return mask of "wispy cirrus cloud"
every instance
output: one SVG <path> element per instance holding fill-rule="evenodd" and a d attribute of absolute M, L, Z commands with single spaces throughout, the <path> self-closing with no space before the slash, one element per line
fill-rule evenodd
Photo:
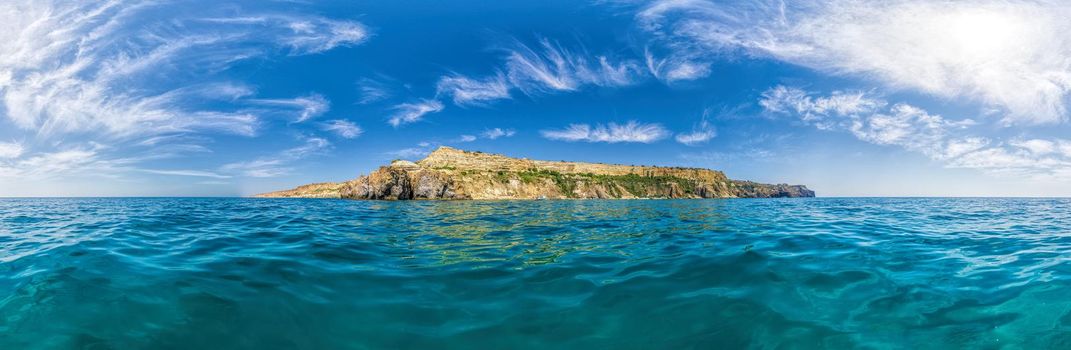
<path fill-rule="evenodd" d="M 9 30 L 0 31 L 0 92 L 7 116 L 16 126 L 43 134 L 92 131 L 115 136 L 140 135 L 221 127 L 223 131 L 241 129 L 250 122 L 245 118 L 230 118 L 236 111 L 196 106 L 189 98 L 198 91 L 187 88 L 172 88 L 157 79 L 171 77 L 201 81 L 238 61 L 265 55 L 274 47 L 289 48 L 292 54 L 309 54 L 340 46 L 360 43 L 366 38 L 353 31 L 360 23 L 333 21 L 313 16 L 261 16 L 234 18 L 179 17 L 151 26 L 142 19 L 169 12 L 168 6 L 183 6 L 179 4 L 156 3 L 128 4 L 119 1 L 93 2 L 11 1 L 0 5 L 0 18 Z"/>
<path fill-rule="evenodd" d="M 701 57 L 702 55 L 693 53 L 681 52 L 674 53 L 665 57 L 657 57 L 652 53 L 650 48 L 646 48 L 644 56 L 646 67 L 649 73 L 656 78 L 667 83 L 700 79 L 710 75 L 711 73 L 711 63 Z"/>
<path fill-rule="evenodd" d="M 674 139 L 680 143 L 690 146 L 695 146 L 706 142 L 714 138 L 717 134 L 715 128 L 704 118 L 693 127 L 692 131 L 685 133 L 678 133 Z"/>
<path fill-rule="evenodd" d="M 491 77 L 480 79 L 475 79 L 459 75 L 454 75 L 442 77 L 438 82 L 436 87 L 439 94 L 449 95 L 455 104 L 460 106 L 481 105 L 489 101 L 511 98 L 509 91 L 511 87 L 504 75 L 498 74 Z"/>
<path fill-rule="evenodd" d="M 283 37 L 283 42 L 298 54 L 308 54 L 321 53 L 339 47 L 346 47 L 360 44 L 370 37 L 369 30 L 359 22 L 327 19 L 318 17 L 292 18 L 283 17 L 281 22 L 293 32 L 289 35 Z"/>
<path fill-rule="evenodd" d="M 451 96 L 455 104 L 462 106 L 481 105 L 497 100 L 512 98 L 511 90 L 516 90 L 529 96 L 548 93 L 576 91 L 586 86 L 613 87 L 633 85 L 642 79 L 644 75 L 640 64 L 634 60 L 624 59 L 616 59 L 606 55 L 592 55 L 584 49 L 569 49 L 556 42 L 542 37 L 534 47 L 516 40 L 510 45 L 502 49 L 506 54 L 502 67 L 496 69 L 497 73 L 481 78 L 475 78 L 455 73 L 441 78 L 437 85 L 438 94 Z"/>
<path fill-rule="evenodd" d="M 356 21 L 337 20 L 316 16 L 271 13 L 242 16 L 216 17 L 204 17 L 191 19 L 192 22 L 212 23 L 224 26 L 256 30 L 247 40 L 262 42 L 287 49 L 291 55 L 304 55 L 321 53 L 339 47 L 347 47 L 361 44 L 371 37 L 370 29 Z"/>
<path fill-rule="evenodd" d="M 644 5 L 637 16 L 641 28 L 651 34 L 655 43 L 671 52 L 676 57 L 701 65 L 726 55 L 744 55 L 772 58 L 830 73 L 861 77 L 879 82 L 892 89 L 909 89 L 939 97 L 973 100 L 1004 112 L 1005 123 L 1044 123 L 1065 120 L 1071 79 L 1071 38 L 1062 34 L 1071 30 L 1071 8 L 1061 1 L 1021 1 L 938 2 L 918 0 L 868 2 L 851 0 L 786 2 L 782 1 L 720 2 L 697 0 L 661 0 Z"/>
<path fill-rule="evenodd" d="M 763 148 L 752 148 L 743 149 L 736 149 L 729 151 L 706 151 L 695 153 L 683 153 L 678 156 L 683 162 L 697 166 L 704 167 L 720 167 L 727 163 L 754 162 L 766 162 L 775 161 L 780 159 L 780 155 L 773 151 Z"/>
<path fill-rule="evenodd" d="M 515 135 L 516 131 L 512 129 L 492 128 L 493 129 L 488 129 L 481 133 L 482 137 L 493 140 L 504 137 L 511 137 Z"/>
<path fill-rule="evenodd" d="M 80 148 L 39 154 L 16 162 L 11 162 L 2 167 L 0 171 L 8 176 L 49 177 L 68 174 L 72 172 L 84 172 L 116 165 L 115 162 L 102 161 L 99 157 L 97 150 Z"/>
<path fill-rule="evenodd" d="M 322 124 L 323 129 L 334 133 L 339 136 L 348 139 L 358 138 L 364 132 L 362 128 L 349 120 L 339 120 L 334 120 L 328 121 Z"/>
<path fill-rule="evenodd" d="M 296 162 L 323 151 L 332 145 L 325 139 L 317 137 L 306 137 L 302 145 L 281 151 L 273 155 L 260 157 L 249 161 L 236 162 L 223 165 L 220 169 L 221 173 L 232 174 L 239 176 L 260 178 L 277 177 L 287 175 L 293 171 L 292 163 Z"/>
<path fill-rule="evenodd" d="M 493 101 L 513 98 L 513 89 L 529 96 L 556 92 L 575 91 L 587 86 L 615 87 L 633 85 L 643 76 L 640 65 L 632 60 L 616 60 L 604 55 L 591 55 L 584 49 L 572 50 L 546 38 L 541 38 L 538 46 L 534 48 L 517 40 L 503 50 L 506 54 L 502 68 L 496 68 L 496 73 L 485 77 L 472 77 L 456 73 L 441 77 L 436 84 L 436 100 L 424 100 L 419 103 L 408 103 L 395 106 L 397 113 L 388 120 L 395 127 L 420 120 L 426 114 L 440 111 L 444 108 L 437 98 L 448 95 L 457 106 L 484 106 Z"/>
<path fill-rule="evenodd" d="M 382 101 L 392 96 L 391 88 L 383 81 L 365 77 L 357 81 L 357 88 L 360 96 L 358 100 L 358 104 L 370 104 Z"/>
<path fill-rule="evenodd" d="M 425 99 L 414 102 L 398 104 L 393 107 L 394 112 L 389 119 L 388 123 L 395 127 L 419 121 L 423 119 L 426 114 L 441 112 L 444 108 L 442 103 L 436 100 L 429 99 Z"/>
<path fill-rule="evenodd" d="M 540 132 L 546 139 L 573 142 L 579 141 L 590 142 L 620 143 L 621 142 L 652 143 L 668 137 L 670 132 L 661 125 L 656 123 L 642 123 L 635 121 L 630 121 L 623 124 L 612 123 L 591 125 L 587 124 L 572 124 L 563 129 L 553 130 L 544 130 Z"/>
<path fill-rule="evenodd" d="M 255 135 L 262 122 L 259 110 L 248 106 L 257 104 L 256 89 L 223 73 L 239 62 L 276 55 L 307 55 L 363 43 L 370 35 L 361 23 L 298 13 L 235 15 L 233 7 L 176 2 L 162 2 L 14 0 L 0 3 L 0 109 L 13 126 L 44 141 L 33 145 L 50 145 L 57 150 L 25 149 L 13 158 L 25 158 L 5 165 L 10 170 L 32 159 L 54 159 L 72 167 L 42 167 L 62 172 L 81 164 L 87 170 L 99 164 L 125 163 L 139 159 L 111 153 L 130 153 L 122 148 L 74 148 L 59 141 L 74 133 L 82 141 L 137 145 L 141 147 L 204 146 L 184 144 L 170 145 L 168 139 L 157 139 L 151 144 L 138 144 L 136 140 L 151 140 L 159 136 L 182 134 L 218 134 Z M 325 111 L 328 103 L 319 95 L 275 100 L 274 108 L 288 103 L 299 110 L 297 120 L 309 119 Z M 66 158 L 83 155 L 87 163 Z"/>
<path fill-rule="evenodd" d="M 640 70 L 639 64 L 630 60 L 614 60 L 607 56 L 590 54 L 583 50 L 576 51 L 568 49 L 553 41 L 544 38 L 539 41 L 539 49 L 517 42 L 514 48 L 508 51 L 506 62 L 506 76 L 510 83 L 519 90 L 527 94 L 531 94 L 558 91 L 574 91 L 585 85 L 612 87 L 630 85 L 637 82 Z"/>
<path fill-rule="evenodd" d="M 54 179 L 69 176 L 113 177 L 119 173 L 132 170 L 134 164 L 141 160 L 134 157 L 106 157 L 101 153 L 106 151 L 106 147 L 98 144 L 91 144 L 77 147 L 71 147 L 51 152 L 39 152 L 29 156 L 0 159 L 0 178 L 4 177 L 19 180 L 33 179 L 38 180 Z"/>
<path fill-rule="evenodd" d="M 171 169 L 167 170 L 163 169 L 139 169 L 140 171 L 152 174 L 163 175 L 177 176 L 200 177 L 223 179 L 231 178 L 231 176 L 219 174 L 214 172 L 198 170 L 175 170 Z"/>
<path fill-rule="evenodd" d="M 308 95 L 293 98 L 279 99 L 252 99 L 248 101 L 254 104 L 286 108 L 295 110 L 297 115 L 293 122 L 300 123 L 322 115 L 330 110 L 330 102 L 323 96 L 317 93 L 313 93 Z"/>

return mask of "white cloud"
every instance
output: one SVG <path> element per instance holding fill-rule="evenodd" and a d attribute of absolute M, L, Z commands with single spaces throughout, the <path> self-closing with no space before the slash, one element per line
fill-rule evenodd
<path fill-rule="evenodd" d="M 290 55 L 303 55 L 321 53 L 339 47 L 348 47 L 357 45 L 366 41 L 371 35 L 367 27 L 356 21 L 335 20 L 316 16 L 307 16 L 287 14 L 265 14 L 243 17 L 217 17 L 192 19 L 191 21 L 203 22 L 232 27 L 227 29 L 240 28 L 250 31 L 247 40 L 260 41 L 291 50 Z"/>
<path fill-rule="evenodd" d="M 1043 155 L 1053 153 L 1057 151 L 1057 143 L 1053 141 L 1040 139 L 1031 139 L 1029 140 L 1014 140 L 1008 143 L 1012 146 L 1030 151 L 1030 153 L 1037 155 Z"/>
<path fill-rule="evenodd" d="M 72 132 L 88 132 L 120 137 L 221 128 L 225 133 L 237 130 L 246 135 L 255 121 L 248 114 L 218 106 L 207 107 L 197 102 L 212 93 L 220 93 L 219 99 L 245 97 L 253 92 L 241 83 L 203 83 L 235 62 L 269 54 L 272 48 L 289 48 L 292 54 L 314 53 L 336 47 L 361 43 L 367 36 L 359 23 L 330 20 L 315 16 L 271 15 L 236 18 L 196 17 L 215 11 L 210 8 L 186 9 L 189 4 L 150 2 L 130 5 L 120 2 L 14 0 L 0 3 L 0 97 L 6 115 L 17 127 L 47 136 Z M 165 21 L 145 20 L 163 13 L 176 14 Z M 238 115 L 243 118 L 228 118 L 224 121 L 212 117 Z"/>
<path fill-rule="evenodd" d="M 131 151 L 141 151 L 144 155 L 139 158 L 144 159 L 161 159 L 178 157 L 194 153 L 206 154 L 214 152 L 203 144 L 212 142 L 210 138 L 203 136 L 192 135 L 185 133 L 177 133 L 150 137 L 132 144 L 126 144 L 124 148 Z"/>
<path fill-rule="evenodd" d="M 330 146 L 330 142 L 325 139 L 317 137 L 309 137 L 305 139 L 305 144 L 301 146 L 285 150 L 286 151 L 281 152 L 279 158 L 287 160 L 298 160 L 322 150 Z"/>
<path fill-rule="evenodd" d="M 232 178 L 231 176 L 218 174 L 219 173 L 197 170 L 171 170 L 149 169 L 139 169 L 143 172 L 161 175 L 181 176 L 198 177 L 204 177 L 222 179 Z"/>
<path fill-rule="evenodd" d="M 24 153 L 24 148 L 21 143 L 13 142 L 0 142 L 0 159 L 11 159 L 20 157 Z"/>
<path fill-rule="evenodd" d="M 938 155 L 943 154 L 943 141 L 947 136 L 947 130 L 949 126 L 942 117 L 930 114 L 919 108 L 904 104 L 896 104 L 886 113 L 878 113 L 852 120 L 850 130 L 858 139 L 881 145 L 897 145 L 929 155 Z"/>
<path fill-rule="evenodd" d="M 139 160 L 134 158 L 105 158 L 100 154 L 104 147 L 98 144 L 91 144 L 86 147 L 74 147 L 52 152 L 37 153 L 22 159 L 9 158 L 0 160 L 0 178 L 32 179 L 37 180 L 75 176 L 83 177 L 89 176 L 112 177 L 121 172 L 130 170 L 132 164 Z"/>
<path fill-rule="evenodd" d="M 234 173 L 241 176 L 259 178 L 266 178 L 283 176 L 288 174 L 294 169 L 286 165 L 284 161 L 277 159 L 265 158 L 250 161 L 230 163 L 223 166 L 220 170 L 227 172 Z"/>
<path fill-rule="evenodd" d="M 716 136 L 716 130 L 705 119 L 695 126 L 691 132 L 677 134 L 675 138 L 680 143 L 691 146 L 697 145 L 708 141 Z"/>
<path fill-rule="evenodd" d="M 983 149 L 990 145 L 990 140 L 983 137 L 965 137 L 961 138 L 948 140 L 945 147 L 944 154 L 942 158 L 947 159 L 953 159 L 962 155 Z"/>
<path fill-rule="evenodd" d="M 476 141 L 477 137 L 473 135 L 462 135 L 458 138 L 458 142 L 464 143 Z"/>
<path fill-rule="evenodd" d="M 333 132 L 343 138 L 352 139 L 358 137 L 363 133 L 363 129 L 356 124 L 347 120 L 332 120 L 324 123 L 322 126 L 324 130 Z"/>
<path fill-rule="evenodd" d="M 992 173 L 1020 179 L 1034 180 L 1065 181 L 1071 178 L 1071 151 L 1071 140 L 1055 138 L 1047 139 L 1012 140 L 1006 143 L 982 147 L 970 152 L 966 152 L 961 156 L 952 160 L 948 165 L 949 167 L 979 169 Z"/>
<path fill-rule="evenodd" d="M 835 126 L 830 124 L 838 122 L 835 118 L 853 115 L 871 113 L 885 107 L 887 103 L 882 100 L 866 96 L 864 92 L 850 92 L 836 91 L 828 96 L 814 97 L 799 88 L 777 86 L 764 92 L 758 103 L 768 111 L 783 113 L 797 113 L 803 121 L 811 123 L 821 129 L 829 129 Z"/>
<path fill-rule="evenodd" d="M 148 134 L 158 134 L 191 131 L 210 130 L 216 130 L 223 131 L 238 135 L 247 136 L 255 136 L 259 122 L 257 115 L 247 112 L 234 112 L 200 111 L 198 112 L 190 113 L 189 116 L 198 119 L 196 129 L 192 128 L 162 128 Z"/>
<path fill-rule="evenodd" d="M 377 80 L 369 78 L 363 78 L 358 81 L 357 85 L 360 96 L 358 102 L 360 104 L 369 104 L 385 100 L 391 96 L 391 92 L 387 84 Z"/>
<path fill-rule="evenodd" d="M 679 81 L 696 80 L 710 75 L 710 62 L 699 61 L 689 55 L 685 55 L 677 54 L 672 56 L 661 58 L 656 58 L 648 48 L 645 52 L 645 62 L 649 72 L 653 76 L 668 83 Z"/>
<path fill-rule="evenodd" d="M 727 163 L 754 162 L 766 162 L 779 160 L 781 155 L 766 149 L 750 147 L 743 149 L 738 149 L 731 151 L 706 151 L 698 153 L 688 153 L 680 154 L 679 156 L 686 164 L 693 164 L 704 167 L 719 167 Z"/>
<path fill-rule="evenodd" d="M 16 163 L 12 166 L 8 166 L 7 170 L 19 175 L 28 176 L 48 176 L 62 174 L 74 171 L 91 168 L 98 163 L 98 155 L 97 151 L 89 149 L 72 149 L 50 153 L 41 154 Z"/>
<path fill-rule="evenodd" d="M 331 144 L 326 139 L 315 137 L 310 137 L 305 139 L 303 145 L 284 150 L 274 155 L 262 157 L 249 161 L 236 162 L 227 164 L 220 168 L 221 172 L 243 176 L 260 178 L 275 177 L 286 175 L 293 171 L 291 163 L 303 160 L 307 157 L 322 151 L 328 148 Z"/>
<path fill-rule="evenodd" d="M 235 103 L 241 101 L 245 98 L 250 97 L 256 94 L 256 88 L 250 85 L 241 82 L 231 81 L 224 81 L 222 82 L 215 82 L 196 84 L 174 90 L 174 94 L 193 99 L 208 101 L 215 101 Z"/>
<path fill-rule="evenodd" d="M 890 106 L 883 100 L 860 93 L 836 92 L 828 96 L 813 96 L 796 88 L 776 87 L 763 94 L 760 103 L 768 112 L 795 116 L 805 123 L 826 130 L 848 132 L 860 140 L 877 145 L 891 145 L 922 154 L 951 168 L 979 169 L 994 174 L 1038 179 L 1043 178 L 1065 180 L 1071 177 L 1071 141 L 1060 139 L 1016 139 L 1005 142 L 971 134 L 972 120 L 951 121 L 911 105 L 899 103 Z"/>
<path fill-rule="evenodd" d="M 460 106 L 482 105 L 491 101 L 513 98 L 510 91 L 515 89 L 529 95 L 567 91 L 576 91 L 586 86 L 615 87 L 633 85 L 644 76 L 640 64 L 632 60 L 617 60 L 605 55 L 592 55 L 584 50 L 571 50 L 543 37 L 535 49 L 516 40 L 512 46 L 502 49 L 507 53 L 503 67 L 496 74 L 481 78 L 475 78 L 457 74 L 441 77 L 437 85 L 437 93 L 451 96 L 454 103 Z"/>
<path fill-rule="evenodd" d="M 253 99 L 248 102 L 256 104 L 281 107 L 295 109 L 297 112 L 297 116 L 294 121 L 299 123 L 319 116 L 330 110 L 330 102 L 320 94 L 314 93 L 306 96 L 287 99 Z"/>
<path fill-rule="evenodd" d="M 541 51 L 518 42 L 514 49 L 510 50 L 506 60 L 506 77 L 513 86 L 527 94 L 558 91 L 574 91 L 585 85 L 613 87 L 631 85 L 638 79 L 639 65 L 632 61 L 615 62 L 606 56 L 592 56 L 583 51 L 576 53 L 544 38 L 540 40 Z"/>
<path fill-rule="evenodd" d="M 577 141 L 614 143 L 623 142 L 651 143 L 665 138 L 671 133 L 659 124 L 646 124 L 633 121 L 622 124 L 610 123 L 606 125 L 598 125 L 592 126 L 588 124 L 572 124 L 567 128 L 559 130 L 541 130 L 542 135 L 547 139 L 573 142 Z"/>
<path fill-rule="evenodd" d="M 425 99 L 417 102 L 409 103 L 405 103 L 394 106 L 395 113 L 390 118 L 388 122 L 394 127 L 419 121 L 427 114 L 442 111 L 444 107 L 442 103 L 438 101 Z"/>
<path fill-rule="evenodd" d="M 1071 38 L 1063 33 L 1071 32 L 1071 8 L 1061 1 L 1012 1 L 991 0 L 970 2 L 907 0 L 876 2 L 849 0 L 786 2 L 782 1 L 734 2 L 717 3 L 698 0 L 662 0 L 646 5 L 637 17 L 642 28 L 651 34 L 654 42 L 680 56 L 710 60 L 719 56 L 739 54 L 773 58 L 831 73 L 861 77 L 879 82 L 892 89 L 911 89 L 943 98 L 973 100 L 1005 112 L 1005 123 L 1041 123 L 1065 120 L 1071 83 Z"/>
<path fill-rule="evenodd" d="M 120 171 L 136 171 L 131 163 L 189 152 L 208 152 L 204 146 L 157 137 L 171 135 L 207 135 L 221 133 L 254 136 L 261 125 L 259 111 L 247 107 L 255 103 L 256 88 L 223 73 L 236 63 L 280 53 L 295 55 L 314 54 L 337 47 L 352 46 L 367 40 L 368 33 L 359 22 L 337 21 L 293 11 L 285 15 L 255 15 L 247 17 L 219 17 L 220 13 L 234 14 L 233 7 L 199 3 L 161 2 L 14 0 L 0 2 L 0 117 L 9 119 L 13 126 L 43 141 L 49 141 L 58 150 L 34 154 L 20 161 L 0 161 L 3 174 L 31 174 L 38 177 L 90 172 L 111 176 Z M 320 95 L 292 100 L 301 121 L 325 112 L 328 104 Z M 68 146 L 71 133 L 81 141 L 98 141 L 113 147 L 72 148 Z M 141 152 L 132 148 L 151 147 L 144 156 L 131 157 L 122 155 Z M 137 140 L 152 141 L 141 145 Z"/>
<path fill-rule="evenodd" d="M 448 76 L 442 77 L 437 84 L 437 93 L 452 96 L 453 102 L 458 105 L 462 106 L 471 105 L 479 105 L 488 101 L 510 98 L 509 87 L 504 76 L 500 74 L 489 78 L 478 80 L 458 75 Z"/>
<path fill-rule="evenodd" d="M 835 91 L 829 96 L 815 97 L 808 96 L 802 89 L 778 86 L 763 93 L 764 99 L 759 103 L 764 107 L 770 110 L 783 112 L 790 109 L 800 113 L 812 115 L 834 113 L 842 115 L 871 112 L 886 105 L 884 101 L 868 97 L 862 92 L 851 92 Z"/>
<path fill-rule="evenodd" d="M 508 129 L 495 128 L 489 129 L 484 131 L 481 135 L 485 138 L 493 140 L 502 137 L 512 137 L 516 132 L 512 129 Z"/>
<path fill-rule="evenodd" d="M 282 36 L 282 42 L 297 54 L 308 54 L 324 52 L 341 46 L 345 47 L 360 44 L 369 38 L 369 30 L 360 23 L 351 21 L 340 21 L 321 18 L 281 18 L 282 22 L 293 32 L 288 35 Z"/>
<path fill-rule="evenodd" d="M 869 96 L 865 93 L 836 91 L 827 96 L 814 96 L 798 88 L 777 86 L 763 93 L 758 103 L 768 112 L 791 115 L 799 118 L 803 122 L 823 130 L 848 131 L 860 140 L 879 145 L 894 145 L 922 153 L 936 159 L 943 159 L 948 152 L 946 141 L 953 137 L 952 131 L 965 125 L 970 125 L 969 120 L 956 122 L 949 121 L 940 116 L 931 114 L 921 108 L 901 103 L 890 106 L 882 99 Z M 956 148 L 962 148 L 964 144 L 958 144 Z"/>
<path fill-rule="evenodd" d="M 951 161 L 948 165 L 949 167 L 979 169 L 1000 175 L 1007 175 L 1029 179 L 1055 178 L 1061 180 L 1065 180 L 1071 176 L 1071 160 L 1065 157 L 1039 156 L 1025 150 L 1003 147 L 990 147 L 967 153 Z"/>

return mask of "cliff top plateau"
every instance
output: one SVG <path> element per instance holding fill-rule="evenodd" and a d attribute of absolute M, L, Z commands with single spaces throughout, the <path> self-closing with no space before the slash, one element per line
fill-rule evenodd
<path fill-rule="evenodd" d="M 532 160 L 487 153 L 461 150 L 444 146 L 430 153 L 427 157 L 416 162 L 397 160 L 369 174 L 350 181 L 338 183 L 320 183 L 301 186 L 294 189 L 256 195 L 263 197 L 337 198 L 398 200 L 413 199 L 590 199 L 666 198 L 805 197 L 814 197 L 814 192 L 801 185 L 778 184 L 774 185 L 728 179 L 723 172 L 700 168 L 623 165 L 577 162 Z"/>

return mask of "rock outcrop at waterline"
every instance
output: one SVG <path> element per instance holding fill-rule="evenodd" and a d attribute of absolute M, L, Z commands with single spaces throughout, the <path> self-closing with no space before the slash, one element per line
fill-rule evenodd
<path fill-rule="evenodd" d="M 688 198 L 734 198 L 813 197 L 814 192 L 801 185 L 778 184 L 774 185 L 728 179 L 721 171 L 695 168 L 641 166 L 545 161 L 512 158 L 500 155 L 460 150 L 448 147 L 441 147 L 418 162 L 398 160 L 367 175 L 348 182 L 305 185 L 294 189 L 263 194 L 257 197 L 339 198 L 388 200 L 431 199 L 567 199 Z"/>

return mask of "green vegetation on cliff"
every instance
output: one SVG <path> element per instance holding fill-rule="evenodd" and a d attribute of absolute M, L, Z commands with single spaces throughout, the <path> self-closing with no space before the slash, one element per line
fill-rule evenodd
<path fill-rule="evenodd" d="M 556 171 L 543 169 L 529 169 L 520 172 L 496 171 L 495 176 L 496 180 L 504 183 L 515 178 L 525 184 L 532 184 L 549 181 L 555 184 L 563 195 L 569 198 L 578 198 L 575 192 L 579 183 L 603 186 L 615 198 L 626 197 L 626 193 L 621 193 L 622 188 L 629 195 L 640 198 L 647 197 L 652 193 L 668 193 L 676 188 L 683 196 L 696 195 L 696 181 L 674 176 L 648 176 L 636 174 L 614 175 L 605 175 L 589 173 L 565 174 Z"/>
<path fill-rule="evenodd" d="M 595 163 L 557 162 L 511 158 L 499 155 L 465 151 L 442 147 L 419 162 L 397 161 L 370 174 L 345 183 L 316 185 L 315 190 L 306 186 L 288 191 L 274 192 L 263 196 L 278 197 L 335 197 L 359 199 L 476 199 L 601 198 L 720 198 L 743 197 L 813 197 L 813 192 L 802 186 L 772 185 L 730 180 L 721 172 L 706 169 L 692 168 L 618 165 Z"/>

